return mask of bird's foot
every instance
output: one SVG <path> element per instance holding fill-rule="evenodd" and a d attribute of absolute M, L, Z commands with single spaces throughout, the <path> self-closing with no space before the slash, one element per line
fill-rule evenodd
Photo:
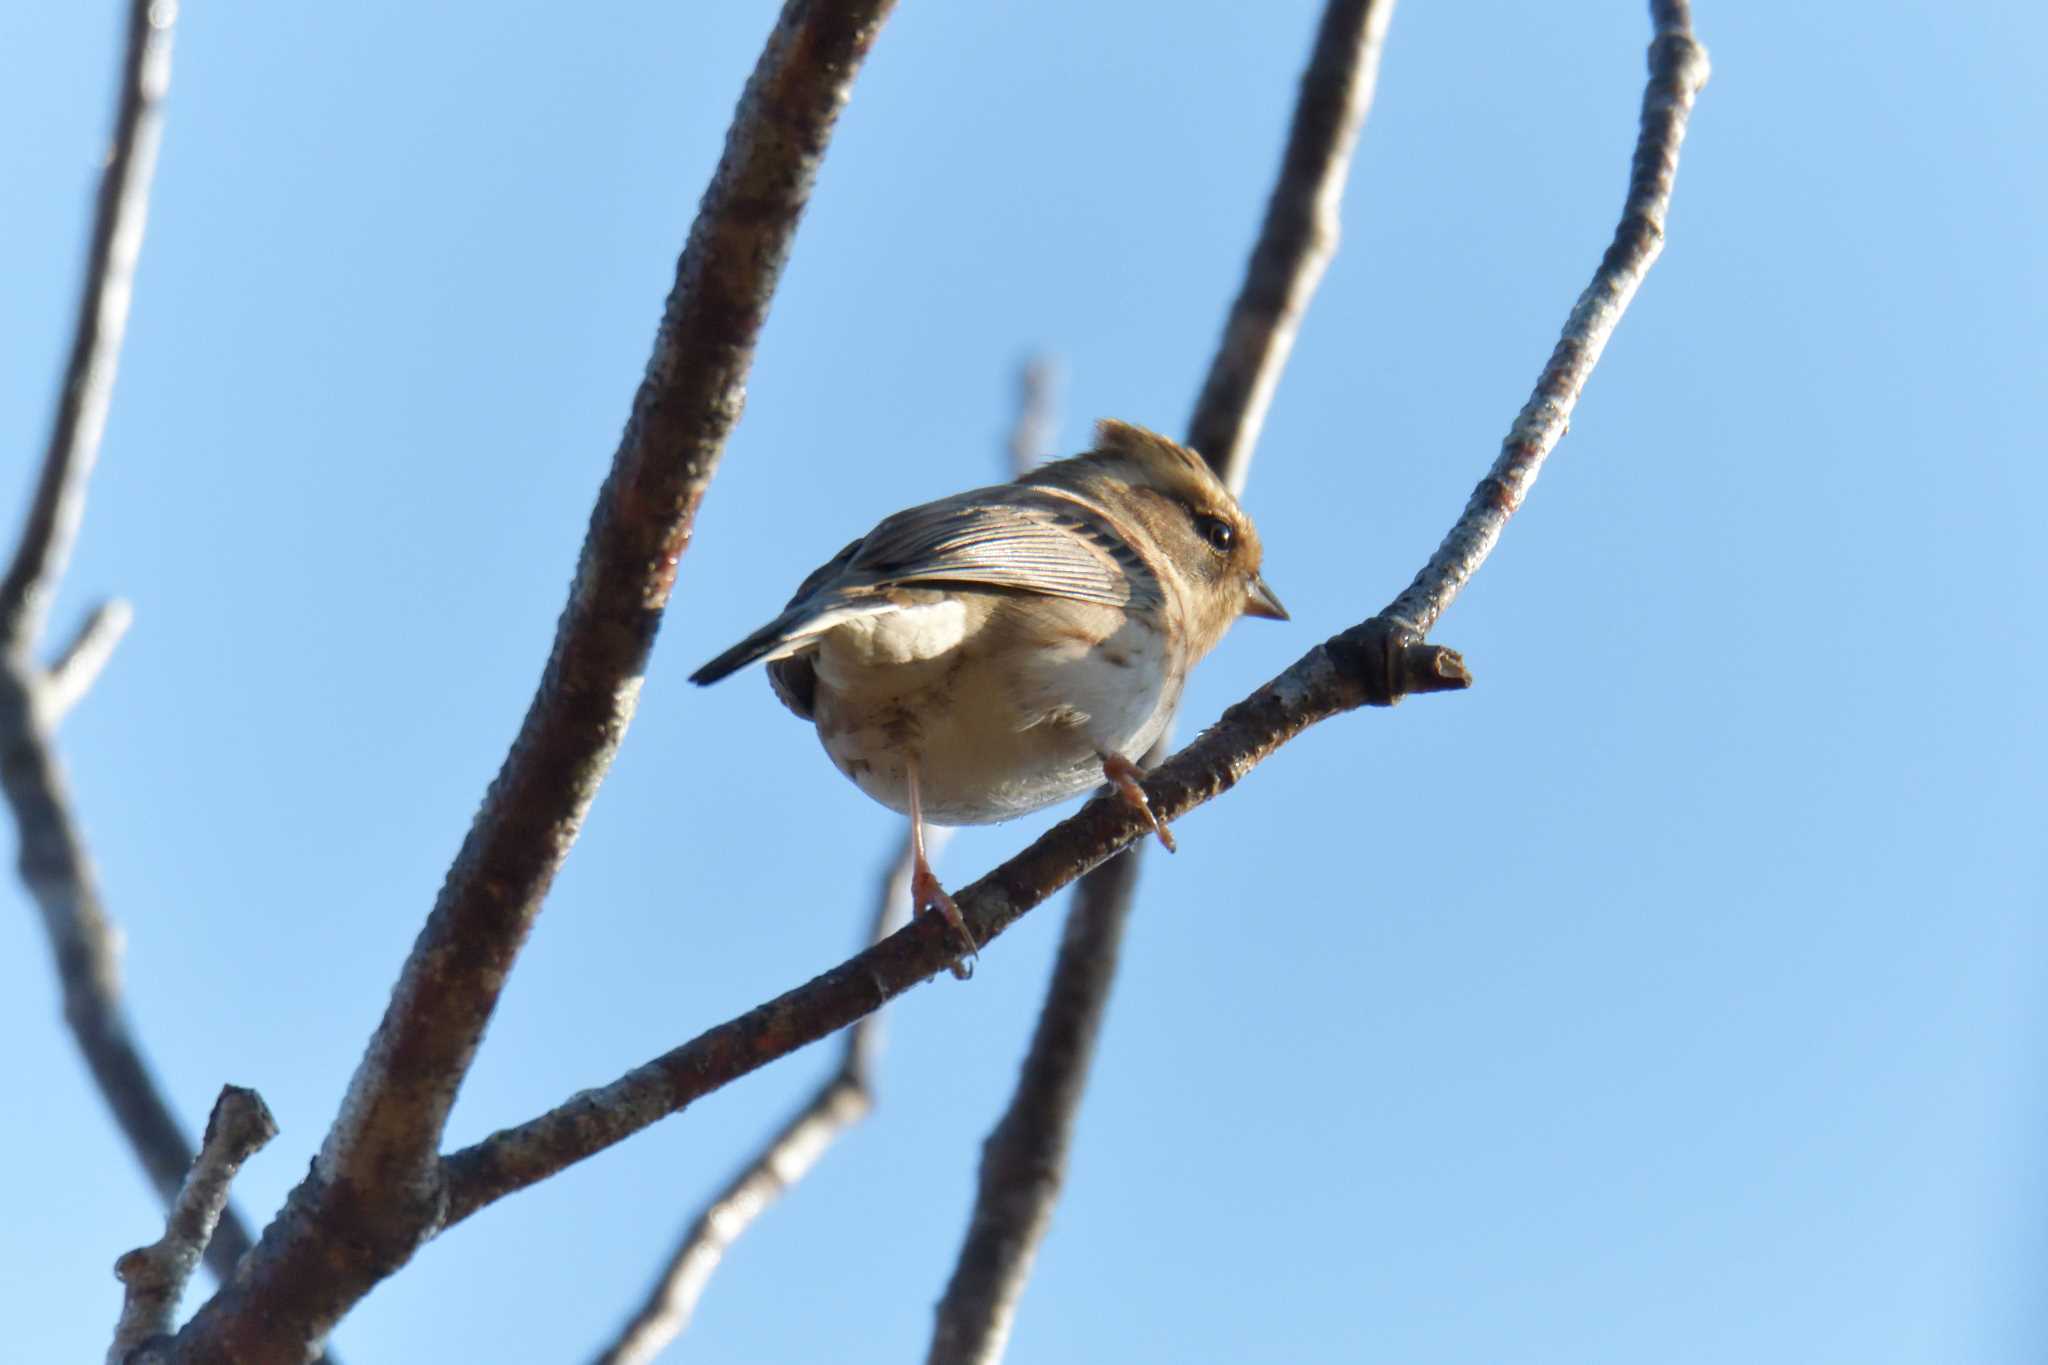
<path fill-rule="evenodd" d="M 1103 757 L 1103 771 L 1108 782 L 1117 789 L 1121 796 L 1141 813 L 1149 826 L 1169 853 L 1177 851 L 1175 839 L 1153 809 L 1141 785 L 1142 770 L 1131 760 L 1121 755 L 1111 754 Z"/>
<path fill-rule="evenodd" d="M 955 938 L 962 946 L 962 952 L 947 966 L 954 978 L 964 981 L 971 978 L 978 955 L 978 947 L 956 902 L 944 889 L 926 862 L 920 855 L 913 870 L 911 893 L 914 912 L 920 914 L 938 914 L 945 920 Z"/>

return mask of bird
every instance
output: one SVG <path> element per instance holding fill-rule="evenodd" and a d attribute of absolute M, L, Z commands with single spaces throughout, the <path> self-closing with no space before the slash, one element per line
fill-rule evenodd
<path fill-rule="evenodd" d="M 1262 574 L 1262 545 L 1254 524 L 1200 454 L 1137 424 L 1104 419 L 1086 453 L 1044 464 L 1010 483 L 974 489 L 892 514 L 804 579 L 780 614 L 690 675 L 706 686 L 762 660 L 775 695 L 797 716 L 813 723 L 829 758 L 861 791 L 911 821 L 913 908 L 942 916 L 963 950 L 951 969 L 962 978 L 978 946 L 925 856 L 925 825 L 987 824 L 1026 814 L 1107 782 L 1137 809 L 1169 852 L 1176 843 L 1145 797 L 1138 762 L 1169 724 L 1189 672 L 1240 616 L 1290 619 Z"/>

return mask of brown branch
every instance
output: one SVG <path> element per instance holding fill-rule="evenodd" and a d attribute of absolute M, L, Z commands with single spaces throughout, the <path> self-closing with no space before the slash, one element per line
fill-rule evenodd
<path fill-rule="evenodd" d="M 163 1237 L 153 1244 L 126 1253 L 115 1264 L 115 1274 L 124 1286 L 124 1302 L 107 1359 L 109 1365 L 159 1358 L 154 1348 L 168 1337 L 177 1304 L 213 1235 L 227 1204 L 230 1185 L 244 1162 L 277 1135 L 278 1127 L 257 1091 L 226 1085 L 215 1102 L 199 1152 L 172 1203 Z"/>
<path fill-rule="evenodd" d="M 610 1346 L 596 1357 L 597 1365 L 634 1365 L 651 1360 L 685 1330 L 711 1276 L 729 1248 L 776 1199 L 804 1177 L 833 1141 L 869 1113 L 874 1103 L 873 1071 L 880 1045 L 882 1014 L 877 1010 L 846 1031 L 839 1066 L 739 1174 L 698 1214 L 645 1301 Z M 912 865 L 909 838 L 885 871 L 866 943 L 878 942 L 908 918 Z M 934 857 L 950 831 L 931 830 Z"/>
<path fill-rule="evenodd" d="M 282 1361 L 302 1358 L 370 1287 L 399 1267 L 441 1223 L 443 1198 L 437 1152 L 447 1114 L 505 981 L 632 717 L 650 649 L 701 499 L 741 408 L 754 346 L 838 114 L 893 0 L 788 0 L 752 74 L 680 261 L 646 372 L 595 509 L 548 662 L 525 720 L 453 864 L 311 1171 L 228 1287 L 203 1307 L 177 1338 L 181 1359 Z"/>
<path fill-rule="evenodd" d="M 21 535 L 0 588 L 0 782 L 19 832 L 19 873 L 41 913 L 63 995 L 65 1019 L 119 1127 L 166 1206 L 176 1199 L 194 1159 L 193 1148 L 150 1071 L 120 1006 L 119 933 L 105 909 L 54 746 L 53 729 L 96 679 L 128 622 L 127 605 L 114 601 L 97 609 L 46 672 L 34 660 L 42 624 L 70 556 L 109 410 L 144 231 L 168 85 L 176 9 L 170 0 L 137 0 L 130 5 L 114 129 L 99 189 L 87 262 L 59 403 Z M 251 1241 L 242 1222 L 229 1210 L 208 1244 L 206 1262 L 224 1280 Z"/>
<path fill-rule="evenodd" d="M 451 1226 L 492 1202 L 603 1150 L 724 1085 L 857 1019 L 942 969 L 953 957 L 947 934 L 936 922 L 911 925 L 828 972 L 555 1109 L 443 1158 Z M 1148 774 L 1144 790 L 1160 819 L 1175 819 L 1232 787 L 1275 750 L 1316 723 L 1364 705 L 1390 705 L 1409 694 L 1461 689 L 1471 682 L 1456 652 L 1424 643 L 1412 624 L 1381 614 L 1327 641 L 1224 715 L 1184 750 Z M 1129 801 L 1097 799 L 955 897 L 972 932 L 983 945 L 1048 896 L 1150 831 Z M 1669 165 L 1684 124 L 1660 111 L 1666 101 L 1689 101 L 1704 73 L 1704 59 L 1684 29 L 1685 8 L 1673 0 L 1652 0 L 1660 37 L 1651 47 L 1651 84 L 1636 162 Z M 1642 207 L 1661 219 L 1663 204 Z"/>
<path fill-rule="evenodd" d="M 1003 1355 L 1017 1306 L 1064 1182 L 1071 1139 L 1118 965 L 1120 947 L 1134 902 L 1144 846 L 1140 843 L 1088 873 L 1077 888 L 1041 1015 L 1009 1105 L 982 1149 L 975 1204 L 953 1273 L 936 1310 L 929 1365 L 996 1361 Z M 1241 493 L 1264 416 L 1309 302 L 1338 243 L 1340 206 L 1356 140 L 1372 100 L 1393 0 L 1330 0 L 1299 89 L 1286 150 L 1244 278 L 1190 422 L 1189 445 L 1205 453 L 1228 487 Z M 1165 751 L 1163 738 L 1148 765 Z"/>
<path fill-rule="evenodd" d="M 735 1079 L 846 1026 L 948 966 L 958 952 L 945 925 L 929 916 L 823 974 L 596 1089 L 583 1091 L 550 1111 L 444 1158 L 448 1226 L 488 1204 L 603 1150 Z M 1409 694 L 1461 689 L 1471 682 L 1454 651 L 1417 642 L 1412 633 L 1375 618 L 1318 646 L 1280 676 L 1233 707 L 1195 742 L 1148 775 L 1143 787 L 1160 819 L 1175 819 L 1232 787 L 1270 754 L 1313 724 L 1364 705 L 1389 705 Z M 980 880 L 955 894 L 975 941 L 985 945 L 1033 907 L 1150 830 L 1131 802 L 1097 798 Z"/>
<path fill-rule="evenodd" d="M 1649 50 L 1650 77 L 1642 101 L 1640 127 L 1624 209 L 1616 233 L 1590 283 L 1574 305 L 1530 398 L 1513 422 L 1498 457 L 1429 561 L 1384 613 L 1427 633 L 1489 554 L 1509 520 L 1524 501 L 1546 458 L 1567 430 L 1573 409 L 1609 338 L 1661 249 L 1680 148 L 1690 111 L 1710 72 L 1705 49 L 1691 36 L 1688 0 L 1651 0 L 1655 36 Z"/>
<path fill-rule="evenodd" d="M 1270 197 L 1263 226 L 1189 426 L 1189 444 L 1204 454 L 1234 492 L 1242 489 L 1251 454 L 1305 310 L 1338 243 L 1338 213 L 1355 142 L 1373 97 L 1386 31 L 1394 6 L 1392 0 L 1331 0 L 1325 11 L 1301 87 L 1279 178 Z"/>
<path fill-rule="evenodd" d="M 105 427 L 129 311 L 162 127 L 162 102 L 168 86 L 176 8 L 174 0 L 132 0 L 113 140 L 99 189 L 87 268 L 58 406 L 24 530 L 0 587 L 0 653 L 20 657 L 32 649 L 75 540 L 88 483 Z"/>

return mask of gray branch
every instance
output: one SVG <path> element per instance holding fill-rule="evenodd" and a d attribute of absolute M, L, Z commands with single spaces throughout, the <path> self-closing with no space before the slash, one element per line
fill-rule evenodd
<path fill-rule="evenodd" d="M 162 104 L 169 82 L 176 0 L 132 0 L 113 140 L 99 190 L 87 268 L 59 402 L 24 531 L 0 587 L 0 652 L 18 656 L 32 649 L 75 540 L 89 480 L 104 432 L 128 317 L 162 127 Z"/>
<path fill-rule="evenodd" d="M 169 78 L 176 6 L 168 0 L 134 0 L 129 11 L 113 134 L 99 188 L 83 286 L 55 417 L 19 541 L 0 587 L 0 782 L 19 833 L 19 874 L 42 915 L 63 997 L 64 1017 L 119 1127 L 166 1205 L 176 1198 L 194 1158 L 193 1147 L 160 1090 L 120 1005 L 119 934 L 105 908 L 54 745 L 54 728 L 97 679 L 128 621 L 126 603 L 109 602 L 95 611 L 47 672 L 35 660 L 43 622 L 70 557 L 110 405 L 143 236 Z M 242 1223 L 230 1210 L 207 1245 L 207 1263 L 224 1280 L 251 1242 Z"/>
<path fill-rule="evenodd" d="M 43 724 L 53 730 L 89 691 L 98 678 L 133 620 L 131 604 L 119 598 L 102 602 L 88 616 L 49 667 L 39 701 L 44 709 Z"/>
<path fill-rule="evenodd" d="M 1706 51 L 1691 35 L 1689 0 L 1651 0 L 1654 39 L 1649 49 L 1650 76 L 1644 95 L 1630 181 L 1619 226 L 1593 278 L 1569 314 L 1558 343 L 1504 441 L 1501 452 L 1430 560 L 1384 613 L 1427 633 L 1490 553 L 1508 522 L 1524 501 L 1546 459 L 1567 430 L 1573 410 L 1609 338 L 1662 247 L 1679 154 L 1691 109 L 1710 72 Z"/>
<path fill-rule="evenodd" d="M 198 1155 L 172 1203 L 162 1239 L 127 1253 L 116 1262 L 115 1273 L 124 1286 L 124 1301 L 107 1359 L 108 1365 L 136 1365 L 159 1358 L 155 1349 L 169 1337 L 176 1307 L 226 1208 L 231 1183 L 245 1161 L 277 1135 L 278 1127 L 259 1095 L 252 1090 L 226 1085 L 215 1103 Z"/>
<path fill-rule="evenodd" d="M 981 1365 L 1001 1359 L 1022 1293 L 1064 1182 L 1071 1138 L 1113 984 L 1141 865 L 1142 844 L 1087 873 L 1077 889 L 1041 1015 L 1008 1108 L 984 1145 L 975 1200 L 962 1250 L 936 1312 L 929 1365 Z M 1204 453 L 1233 492 L 1242 492 L 1259 431 L 1304 313 L 1338 243 L 1340 206 L 1357 137 L 1371 103 L 1393 0 L 1333 0 L 1326 8 L 1298 94 L 1288 142 L 1259 235 L 1189 426 L 1189 445 Z M 1165 753 L 1165 737 L 1145 762 L 1153 765 Z"/>
<path fill-rule="evenodd" d="M 553 645 L 530 708 L 450 870 L 311 1170 L 228 1285 L 200 1308 L 176 1339 L 178 1360 L 304 1360 L 355 1301 L 402 1265 L 444 1223 L 446 1194 L 438 1152 L 446 1118 L 513 965 L 633 717 L 647 661 L 703 496 L 741 409 L 755 345 L 838 116 L 893 0 L 787 0 L 745 90 L 681 258 L 644 377 L 597 501 Z"/>

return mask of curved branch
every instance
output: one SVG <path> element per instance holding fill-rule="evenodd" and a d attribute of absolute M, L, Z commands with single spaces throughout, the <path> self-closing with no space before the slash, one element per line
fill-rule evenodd
<path fill-rule="evenodd" d="M 1405 621 L 1426 634 L 1490 553 L 1509 520 L 1524 501 L 1546 458 L 1563 436 L 1580 395 L 1616 325 L 1663 246 L 1665 220 L 1690 111 L 1710 72 L 1705 49 L 1691 36 L 1689 0 L 1651 0 L 1655 36 L 1649 49 L 1650 76 L 1644 95 L 1630 181 L 1620 224 L 1593 278 L 1569 314 L 1561 336 L 1530 397 L 1513 422 L 1496 461 L 1477 486 L 1462 514 L 1414 581 L 1386 607 L 1386 615 Z"/>
<path fill-rule="evenodd" d="M 958 952 L 943 921 L 927 916 L 820 976 L 593 1090 L 583 1091 L 546 1113 L 443 1158 L 447 1226 L 489 1204 L 615 1144 L 727 1083 L 846 1026 L 950 965 Z M 1176 818 L 1230 789 L 1259 763 L 1309 726 L 1362 705 L 1390 705 L 1409 694 L 1461 689 L 1471 683 L 1455 651 L 1421 643 L 1406 629 L 1376 618 L 1319 645 L 1284 673 L 1230 709 L 1192 744 L 1149 774 L 1143 784 L 1151 807 L 1162 821 Z M 1131 801 L 1099 796 L 1002 865 L 954 896 L 976 941 L 985 945 L 1033 907 L 1151 830 Z"/>
<path fill-rule="evenodd" d="M 368 1288 L 403 1264 L 442 1221 L 437 1151 L 445 1120 L 500 992 L 633 715 L 647 658 L 700 502 L 742 405 L 754 346 L 840 109 L 893 0 L 788 0 L 750 79 L 681 258 L 644 377 L 596 505 L 553 647 L 529 711 L 451 869 L 311 1171 L 230 1285 L 200 1310 L 177 1338 L 183 1359 L 300 1359 Z"/>
<path fill-rule="evenodd" d="M 984 1146 L 966 1237 L 936 1314 L 929 1365 L 1000 1360 L 1016 1308 L 1064 1181 L 1068 1150 L 1114 979 L 1143 857 L 1142 843 L 1087 873 L 1078 886 L 1041 1014 L 1009 1105 Z M 1393 0 L 1331 0 L 1323 16 L 1296 101 L 1288 142 L 1260 232 L 1189 426 L 1189 444 L 1206 455 L 1230 489 L 1241 493 L 1261 426 L 1302 317 L 1338 243 L 1340 205 L 1356 141 L 1372 100 Z"/>
<path fill-rule="evenodd" d="M 70 553 L 82 515 L 86 488 L 104 432 L 128 316 L 162 127 L 162 102 L 168 87 L 176 0 L 131 0 L 116 128 L 98 194 L 88 265 L 58 407 L 24 531 L 0 587 L 0 653 L 19 655 L 31 650 Z"/>

